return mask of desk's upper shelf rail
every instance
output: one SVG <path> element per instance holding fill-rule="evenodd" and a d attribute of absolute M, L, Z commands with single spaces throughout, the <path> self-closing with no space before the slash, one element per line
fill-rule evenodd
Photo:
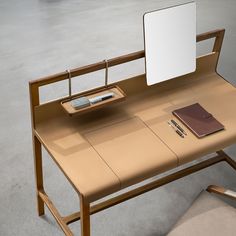
<path fill-rule="evenodd" d="M 108 67 L 110 67 L 118 65 L 139 59 L 145 57 L 145 53 L 143 49 L 142 51 L 140 51 L 117 57 L 107 60 L 107 62 L 103 61 L 77 68 L 70 70 L 71 76 L 71 77 L 75 77 L 107 68 L 106 67 L 106 62 L 108 65 Z M 225 29 L 220 29 L 212 31 L 197 35 L 196 40 L 197 42 L 205 40 L 212 38 L 215 38 L 215 40 L 213 48 L 213 52 L 220 52 L 222 44 L 225 31 Z M 35 84 L 39 87 L 45 85 L 68 79 L 68 72 L 66 71 L 61 73 L 55 74 L 50 76 L 35 80 L 28 82 L 31 84 L 29 85 Z"/>
<path fill-rule="evenodd" d="M 145 50 L 140 51 L 117 57 L 104 61 L 102 61 L 92 64 L 70 70 L 70 72 L 68 75 L 68 71 L 63 72 L 42 78 L 35 80 L 29 82 L 30 97 L 31 109 L 33 129 L 35 126 L 35 114 L 34 110 L 35 106 L 40 105 L 39 87 L 50 84 L 69 79 L 78 76 L 86 74 L 111 67 L 132 61 L 140 59 L 145 57 Z M 211 31 L 201 34 L 197 35 L 196 40 L 197 42 L 213 38 L 215 38 L 213 49 L 212 51 L 218 53 L 218 59 L 220 53 L 223 40 L 225 31 L 225 29 L 219 29 Z M 217 66 L 217 62 L 215 66 Z"/>

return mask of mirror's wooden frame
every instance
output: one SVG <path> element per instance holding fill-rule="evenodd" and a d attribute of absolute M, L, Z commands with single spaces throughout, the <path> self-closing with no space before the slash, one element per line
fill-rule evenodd
<path fill-rule="evenodd" d="M 40 106 L 39 89 L 42 86 L 68 79 L 68 72 L 64 72 L 57 74 L 29 82 L 30 98 L 31 106 L 32 128 L 33 144 L 34 160 L 36 183 L 36 189 L 38 213 L 40 216 L 44 214 L 44 205 L 46 205 L 65 234 L 68 236 L 73 234 L 68 225 L 80 219 L 81 223 L 81 236 L 90 236 L 90 215 L 91 215 L 120 203 L 166 184 L 218 163 L 224 161 L 236 170 L 236 162 L 232 159 L 221 150 L 217 152 L 215 156 L 211 158 L 183 169 L 140 187 L 134 189 L 125 193 L 90 207 L 91 202 L 88 202 L 87 199 L 78 192 L 80 199 L 80 212 L 75 213 L 68 216 L 62 217 L 44 190 L 43 179 L 42 154 L 42 145 L 45 145 L 40 140 L 35 129 L 35 107 Z M 105 69 L 108 63 L 109 67 L 133 61 L 145 57 L 145 51 L 139 51 L 137 52 L 111 59 L 106 62 L 102 61 L 94 64 L 70 70 L 71 78 L 103 69 Z M 212 38 L 215 38 L 213 49 L 213 52 L 217 52 L 220 54 L 222 44 L 225 30 L 224 29 L 220 29 L 201 34 L 197 36 L 197 42 Z"/>

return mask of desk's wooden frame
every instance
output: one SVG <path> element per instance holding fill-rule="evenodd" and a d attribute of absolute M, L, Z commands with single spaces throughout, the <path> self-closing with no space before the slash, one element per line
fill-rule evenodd
<path fill-rule="evenodd" d="M 211 158 L 181 170 L 140 187 L 134 189 L 125 193 L 102 202 L 96 205 L 90 206 L 91 202 L 88 202 L 86 198 L 75 189 L 79 195 L 80 199 L 80 212 L 75 213 L 68 216 L 62 217 L 44 190 L 43 181 L 42 152 L 42 145 L 45 145 L 40 139 L 35 129 L 35 107 L 40 105 L 39 94 L 39 87 L 60 81 L 68 79 L 68 72 L 63 72 L 58 74 L 29 82 L 31 108 L 32 124 L 33 146 L 35 171 L 38 214 L 40 216 L 44 214 L 44 205 L 46 205 L 65 234 L 65 235 L 70 236 L 74 234 L 67 225 L 80 219 L 81 223 L 81 236 L 90 236 L 90 215 L 91 215 L 120 203 L 137 196 L 188 175 L 223 161 L 227 162 L 232 167 L 236 170 L 236 162 L 227 155 L 221 150 L 217 151 L 215 156 Z M 70 71 L 70 76 L 73 77 L 78 76 L 100 70 L 105 69 L 107 65 L 110 67 L 142 58 L 146 55 L 144 51 L 139 51 L 137 52 L 111 59 L 107 61 L 103 61 L 90 65 L 74 69 Z M 220 53 L 225 31 L 224 29 L 221 29 L 201 34 L 197 36 L 197 42 L 211 38 L 215 38 L 213 49 L 213 52 L 217 52 Z M 66 176 L 69 181 L 71 180 Z"/>

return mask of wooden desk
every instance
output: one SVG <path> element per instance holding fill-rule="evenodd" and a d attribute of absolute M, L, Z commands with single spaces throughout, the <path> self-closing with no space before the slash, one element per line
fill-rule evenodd
<path fill-rule="evenodd" d="M 66 235 L 73 235 L 67 224 L 81 218 L 81 235 L 86 236 L 90 235 L 90 215 L 182 177 L 221 161 L 226 161 L 236 170 L 236 163 L 223 152 L 218 150 L 236 142 L 236 111 L 232 101 L 236 101 L 236 89 L 216 73 L 216 67 L 225 30 L 219 30 L 197 36 L 198 41 L 216 36 L 213 52 L 197 59 L 197 71 L 191 74 L 148 87 L 146 83 L 145 74 L 116 83 L 127 95 L 127 100 L 79 116 L 69 117 L 62 108 L 61 103 L 62 99 L 40 105 L 38 87 L 68 78 L 66 72 L 54 76 L 30 82 L 31 105 L 37 191 L 39 216 L 44 214 L 44 203 L 47 205 Z M 43 186 L 41 145 L 43 145 L 70 182 L 80 197 L 81 212 L 62 218 L 45 192 Z M 208 136 L 202 139 L 198 139 L 189 131 L 184 139 L 180 138 L 167 124 L 167 120 L 174 118 L 171 111 L 177 108 L 194 103 L 198 102 L 210 112 L 225 125 L 225 130 Z M 90 208 L 90 203 L 141 181 L 197 159 L 204 155 L 214 152 L 218 153 L 213 158 L 187 168 L 109 200 L 103 202 Z M 116 65 L 140 58 L 144 56 L 143 51 L 109 60 L 110 66 Z M 96 64 L 81 68 L 72 70 L 72 77 L 105 68 L 104 61 Z"/>

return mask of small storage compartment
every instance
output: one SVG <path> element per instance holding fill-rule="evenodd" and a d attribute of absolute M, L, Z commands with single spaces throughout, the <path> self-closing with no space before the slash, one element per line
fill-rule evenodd
<path fill-rule="evenodd" d="M 125 94 L 118 86 L 114 85 L 110 85 L 105 87 L 87 92 L 66 100 L 62 101 L 61 104 L 65 111 L 71 116 L 82 113 L 97 109 L 114 103 L 117 102 L 124 100 L 126 95 Z M 80 98 L 82 98 L 81 102 L 83 103 L 80 103 L 85 105 L 86 106 L 79 108 L 74 108 L 73 106 L 73 102 Z M 101 98 L 99 101 L 99 98 L 104 97 L 102 96 L 107 94 L 112 94 L 112 96 L 108 97 L 103 100 Z M 98 98 L 97 102 L 94 102 L 94 98 L 95 99 Z M 87 104 L 86 102 L 87 99 Z"/>

